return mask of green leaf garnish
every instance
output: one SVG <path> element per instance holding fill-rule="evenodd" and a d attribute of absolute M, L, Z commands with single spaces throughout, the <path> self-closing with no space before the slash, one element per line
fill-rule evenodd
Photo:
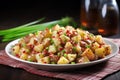
<path fill-rule="evenodd" d="M 65 52 L 63 56 L 66 57 L 67 57 L 67 54 Z"/>
<path fill-rule="evenodd" d="M 75 64 L 75 62 L 71 62 L 71 64 Z"/>
<path fill-rule="evenodd" d="M 20 38 L 27 35 L 31 33 L 35 33 L 37 31 L 41 30 L 45 30 L 46 28 L 50 29 L 51 28 L 57 24 L 61 26 L 64 26 L 69 25 L 73 23 L 75 24 L 75 23 L 72 18 L 68 17 L 64 17 L 66 18 L 62 18 L 62 19 L 49 22 L 43 23 L 38 23 L 40 22 L 45 18 L 42 18 L 40 19 L 27 24 L 13 28 L 5 30 L 0 30 L 0 36 L 2 37 L 2 41 L 4 42 L 9 41 Z"/>
<path fill-rule="evenodd" d="M 90 45 L 86 45 L 86 48 L 90 48 L 91 46 Z"/>

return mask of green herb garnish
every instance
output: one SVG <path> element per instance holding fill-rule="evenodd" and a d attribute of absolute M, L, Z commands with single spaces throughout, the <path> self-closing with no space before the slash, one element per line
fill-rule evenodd
<path fill-rule="evenodd" d="M 65 50 L 62 50 L 62 53 L 65 53 Z"/>
<path fill-rule="evenodd" d="M 46 47 L 46 50 L 50 49 L 48 48 L 50 47 Z"/>
<path fill-rule="evenodd" d="M 71 64 L 75 64 L 75 62 L 71 62 Z"/>
<path fill-rule="evenodd" d="M 76 47 L 73 47 L 73 51 L 76 51 Z"/>
<path fill-rule="evenodd" d="M 91 46 L 90 45 L 86 45 L 86 48 L 90 48 Z"/>
<path fill-rule="evenodd" d="M 55 64 L 55 62 L 51 62 L 51 64 Z"/>
<path fill-rule="evenodd" d="M 61 54 L 62 53 L 57 53 L 57 57 L 58 55 L 60 58 Z"/>
<path fill-rule="evenodd" d="M 0 36 L 2 36 L 2 40 L 3 42 L 8 41 L 9 41 L 20 38 L 29 34 L 29 33 L 33 33 L 40 30 L 45 30 L 47 27 L 48 29 L 51 28 L 57 24 L 62 25 L 60 26 L 65 26 L 70 24 L 71 22 L 72 24 L 75 23 L 70 17 L 66 17 L 64 18 L 63 18 L 59 20 L 49 22 L 43 23 L 38 23 L 40 22 L 45 18 L 42 18 L 33 22 L 20 26 L 13 28 L 5 30 L 0 30 Z"/>
<path fill-rule="evenodd" d="M 68 54 L 64 53 L 64 57 L 67 57 L 67 55 Z"/>

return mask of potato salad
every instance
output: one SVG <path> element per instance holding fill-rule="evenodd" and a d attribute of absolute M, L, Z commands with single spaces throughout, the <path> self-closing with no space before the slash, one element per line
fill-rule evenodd
<path fill-rule="evenodd" d="M 43 31 L 37 31 L 36 33 L 32 33 L 20 39 L 19 42 L 12 47 L 12 54 L 17 57 L 21 59 L 33 62 L 35 62 L 43 64 L 73 64 L 84 63 L 94 61 L 105 57 L 111 53 L 111 46 L 105 43 L 104 40 L 101 35 L 95 35 L 87 31 L 80 29 L 75 29 L 71 26 L 68 26 L 62 27 L 58 25 L 55 25 L 54 27 L 50 29 L 46 29 Z"/>

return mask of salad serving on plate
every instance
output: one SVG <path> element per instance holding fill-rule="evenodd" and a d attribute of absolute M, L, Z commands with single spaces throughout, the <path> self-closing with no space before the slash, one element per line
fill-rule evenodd
<path fill-rule="evenodd" d="M 11 48 L 12 55 L 23 60 L 37 63 L 44 64 L 71 64 L 86 63 L 94 61 L 105 58 L 107 55 L 111 54 L 112 48 L 111 50 L 111 45 L 105 43 L 105 42 L 102 36 L 100 35 L 93 35 L 93 34 L 81 29 L 75 29 L 71 26 L 62 27 L 58 25 L 56 25 L 50 29 L 46 29 L 42 31 L 38 31 L 34 33 L 30 33 L 30 34 L 22 38 L 17 42 L 19 43 L 14 44 Z"/>

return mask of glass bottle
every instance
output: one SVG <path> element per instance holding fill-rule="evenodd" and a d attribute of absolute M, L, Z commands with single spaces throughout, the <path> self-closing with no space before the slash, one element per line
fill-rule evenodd
<path fill-rule="evenodd" d="M 96 21 L 98 17 L 98 7 L 99 1 L 97 0 L 81 0 L 81 4 L 80 13 L 80 22 L 81 26 L 89 31 L 93 31 L 93 33 L 95 33 L 94 30 L 95 32 L 94 27 L 95 26 L 97 22 Z"/>
<path fill-rule="evenodd" d="M 97 25 L 98 29 L 98 33 L 104 36 L 109 36 L 117 34 L 119 30 L 119 12 L 118 7 L 116 1 L 117 0 L 103 0 L 102 4 L 100 6 L 101 9 L 98 16 L 98 20 L 99 24 Z"/>
<path fill-rule="evenodd" d="M 88 30 L 89 31 L 95 34 L 100 34 L 104 36 L 109 36 L 114 35 L 118 33 L 119 21 L 119 14 L 118 7 L 116 1 L 117 0 L 82 0 L 81 5 L 81 9 L 80 20 L 81 26 L 82 26 Z"/>

